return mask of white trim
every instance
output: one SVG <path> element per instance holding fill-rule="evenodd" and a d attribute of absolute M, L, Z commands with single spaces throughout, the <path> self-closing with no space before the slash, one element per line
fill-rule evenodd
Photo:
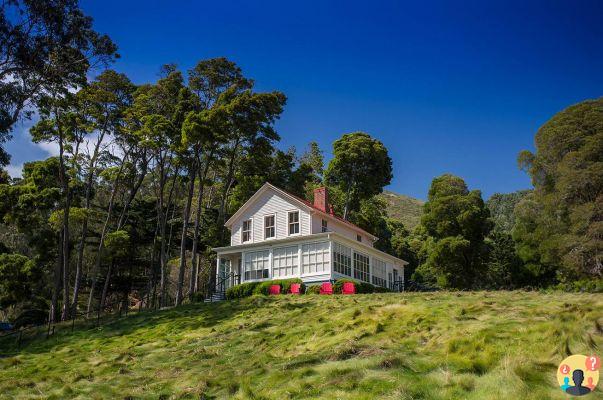
<path fill-rule="evenodd" d="M 287 236 L 300 236 L 301 234 L 301 214 L 299 209 L 293 209 L 291 210 L 286 210 L 286 216 L 287 214 L 286 223 L 286 228 Z M 298 232 L 296 233 L 290 233 L 290 226 L 295 223 L 290 222 L 289 218 L 291 213 L 297 213 L 298 219 L 297 217 Z"/>
<path fill-rule="evenodd" d="M 253 217 L 249 217 L 251 218 L 246 219 L 241 222 L 241 234 L 240 243 L 243 244 L 247 244 L 252 243 L 254 242 L 253 227 L 254 223 L 253 222 Z M 250 235 L 250 240 L 246 241 L 243 240 L 244 236 L 244 223 L 248 221 L 251 221 L 249 233 Z"/>
<path fill-rule="evenodd" d="M 263 214 L 263 239 L 264 241 L 273 240 L 277 238 L 277 231 L 276 227 L 277 223 L 277 212 L 273 213 Z M 272 228 L 274 231 L 274 236 L 270 237 L 266 237 L 266 218 L 272 216 L 273 218 L 273 224 Z"/>

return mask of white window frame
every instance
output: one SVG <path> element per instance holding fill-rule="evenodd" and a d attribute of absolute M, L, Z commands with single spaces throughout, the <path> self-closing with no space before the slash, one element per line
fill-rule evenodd
<path fill-rule="evenodd" d="M 246 243 L 253 242 L 253 220 L 254 219 L 251 218 L 244 220 L 241 225 L 241 243 Z M 245 229 L 245 223 L 249 221 L 249 230 L 247 231 Z M 249 236 L 248 240 L 245 240 L 245 232 L 249 233 Z"/>
<path fill-rule="evenodd" d="M 354 251 L 353 256 L 352 265 L 354 278 L 364 282 L 371 283 L 370 271 L 371 265 L 370 257 L 366 254 L 360 252 Z M 362 269 L 357 268 L 357 261 L 362 261 Z M 364 269 L 365 265 L 364 260 L 359 260 L 359 257 L 366 258 L 366 272 Z"/>
<path fill-rule="evenodd" d="M 352 277 L 353 275 L 352 261 L 353 257 L 352 255 L 353 251 L 351 247 L 346 246 L 334 241 L 332 244 L 332 264 L 333 272 L 345 276 Z"/>
<path fill-rule="evenodd" d="M 276 239 L 276 213 L 272 213 L 274 214 L 268 214 L 264 215 L 263 220 L 263 232 L 264 240 L 269 240 Z M 273 219 L 273 224 L 271 228 L 272 228 L 273 232 L 273 236 L 268 237 L 266 234 L 266 229 L 270 227 L 266 227 L 266 219 L 270 217 L 274 218 Z"/>
<path fill-rule="evenodd" d="M 322 241 L 320 242 L 308 242 L 300 245 L 301 252 L 300 269 L 301 275 L 306 276 L 330 274 L 331 264 L 331 244 L 327 241 Z M 321 249 L 317 249 L 320 245 Z"/>
<path fill-rule="evenodd" d="M 249 281 L 259 281 L 267 279 L 270 279 L 270 261 L 271 257 L 270 250 L 264 249 L 250 252 L 247 252 L 243 254 L 244 259 L 242 263 L 242 269 L 241 273 L 243 278 L 242 281 L 248 282 Z M 258 274 L 262 276 L 258 278 Z M 250 276 L 254 275 L 254 277 Z"/>
<path fill-rule="evenodd" d="M 300 235 L 301 233 L 301 214 L 299 210 L 291 210 L 287 212 L 287 232 L 288 236 L 293 236 Z M 290 218 L 292 214 L 294 214 L 297 213 L 297 222 L 291 222 Z M 293 225 L 297 225 L 297 232 L 292 234 L 290 230 Z"/>
<path fill-rule="evenodd" d="M 359 234 L 357 234 L 356 237 L 357 242 L 362 243 L 362 236 Z"/>
<path fill-rule="evenodd" d="M 300 266 L 299 253 L 299 245 L 295 245 L 291 246 L 287 246 L 275 248 L 273 249 L 272 264 L 272 272 L 271 277 L 274 279 L 280 279 L 300 276 L 299 275 Z"/>
<path fill-rule="evenodd" d="M 372 273 L 371 280 L 373 285 L 382 287 L 387 288 L 387 263 L 379 258 L 373 257 L 372 262 Z"/>

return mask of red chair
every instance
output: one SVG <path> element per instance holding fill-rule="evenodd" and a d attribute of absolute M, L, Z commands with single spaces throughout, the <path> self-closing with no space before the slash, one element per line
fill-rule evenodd
<path fill-rule="evenodd" d="M 293 294 L 300 295 L 301 293 L 301 284 L 297 283 L 292 283 L 290 287 L 290 293 Z"/>
<path fill-rule="evenodd" d="M 269 294 L 272 295 L 279 295 L 280 293 L 280 285 L 271 285 L 269 289 Z"/>
<path fill-rule="evenodd" d="M 347 295 L 351 295 L 355 294 L 355 286 L 353 282 L 344 282 L 342 288 L 342 294 Z"/>
<path fill-rule="evenodd" d="M 323 283 L 321 286 L 320 290 L 320 294 L 323 295 L 332 295 L 333 293 L 333 287 L 331 283 Z"/>

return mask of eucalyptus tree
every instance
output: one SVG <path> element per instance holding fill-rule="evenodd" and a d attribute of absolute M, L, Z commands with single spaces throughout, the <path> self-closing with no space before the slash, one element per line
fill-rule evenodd
<path fill-rule="evenodd" d="M 92 19 L 84 14 L 79 7 L 77 0 L 39 0 L 33 1 L 21 0 L 2 1 L 0 11 L 0 166 L 8 164 L 9 157 L 1 146 L 8 138 L 11 129 L 21 116 L 29 117 L 40 100 L 54 87 L 82 87 L 86 81 L 86 75 L 91 67 L 108 63 L 117 57 L 115 44 L 107 36 L 97 33 L 92 27 Z"/>
<path fill-rule="evenodd" d="M 131 104 L 135 87 L 126 75 L 109 70 L 100 74 L 90 85 L 79 91 L 77 95 L 78 105 L 89 119 L 89 133 L 96 133 L 96 138 L 91 141 L 91 148 L 87 148 L 86 160 L 82 160 L 81 166 L 85 163 L 82 173 L 85 175 L 84 216 L 81 226 L 81 235 L 77 250 L 76 271 L 71 307 L 74 312 L 76 311 L 81 283 L 84 251 L 88 234 L 88 215 L 90 210 L 95 181 L 98 171 L 98 162 L 102 152 L 106 146 L 105 141 L 109 141 L 114 137 L 122 134 L 124 127 L 124 116 L 127 109 Z"/>
<path fill-rule="evenodd" d="M 45 142 L 56 143 L 59 148 L 59 182 L 62 189 L 62 228 L 60 233 L 61 241 L 60 249 L 63 302 L 61 319 L 69 319 L 70 311 L 69 293 L 70 261 L 70 229 L 69 218 L 72 199 L 71 182 L 73 178 L 77 178 L 73 168 L 79 155 L 80 146 L 83 141 L 87 127 L 78 107 L 75 95 L 64 88 L 56 87 L 54 91 L 47 94 L 39 103 L 39 122 L 30 129 L 33 142 Z M 53 304 L 54 309 L 50 311 L 53 319 L 57 304 Z M 55 284 L 55 292 L 59 292 L 60 288 Z"/>
<path fill-rule="evenodd" d="M 159 258 L 160 270 L 160 306 L 164 306 L 166 301 L 167 266 L 166 247 L 166 240 L 167 210 L 172 199 L 173 187 L 169 192 L 166 205 L 166 187 L 170 170 L 173 166 L 174 155 L 174 149 L 177 144 L 179 132 L 176 127 L 181 116 L 178 107 L 179 94 L 184 85 L 182 74 L 171 67 L 166 69 L 166 75 L 160 79 L 155 85 L 146 85 L 140 88 L 135 95 L 130 117 L 138 122 L 139 129 L 135 132 L 140 142 L 141 147 L 148 150 L 152 158 L 155 187 L 155 193 L 157 200 L 157 215 L 158 231 L 160 239 L 160 254 Z M 178 167 L 174 172 L 174 180 L 178 174 Z"/>

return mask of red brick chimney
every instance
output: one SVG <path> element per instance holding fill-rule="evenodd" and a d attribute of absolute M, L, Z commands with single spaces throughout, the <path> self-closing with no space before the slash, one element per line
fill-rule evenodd
<path fill-rule="evenodd" d="M 331 213 L 331 208 L 329 204 L 328 197 L 328 191 L 326 187 L 322 187 L 314 189 L 314 206 L 320 210 L 327 213 Z"/>

